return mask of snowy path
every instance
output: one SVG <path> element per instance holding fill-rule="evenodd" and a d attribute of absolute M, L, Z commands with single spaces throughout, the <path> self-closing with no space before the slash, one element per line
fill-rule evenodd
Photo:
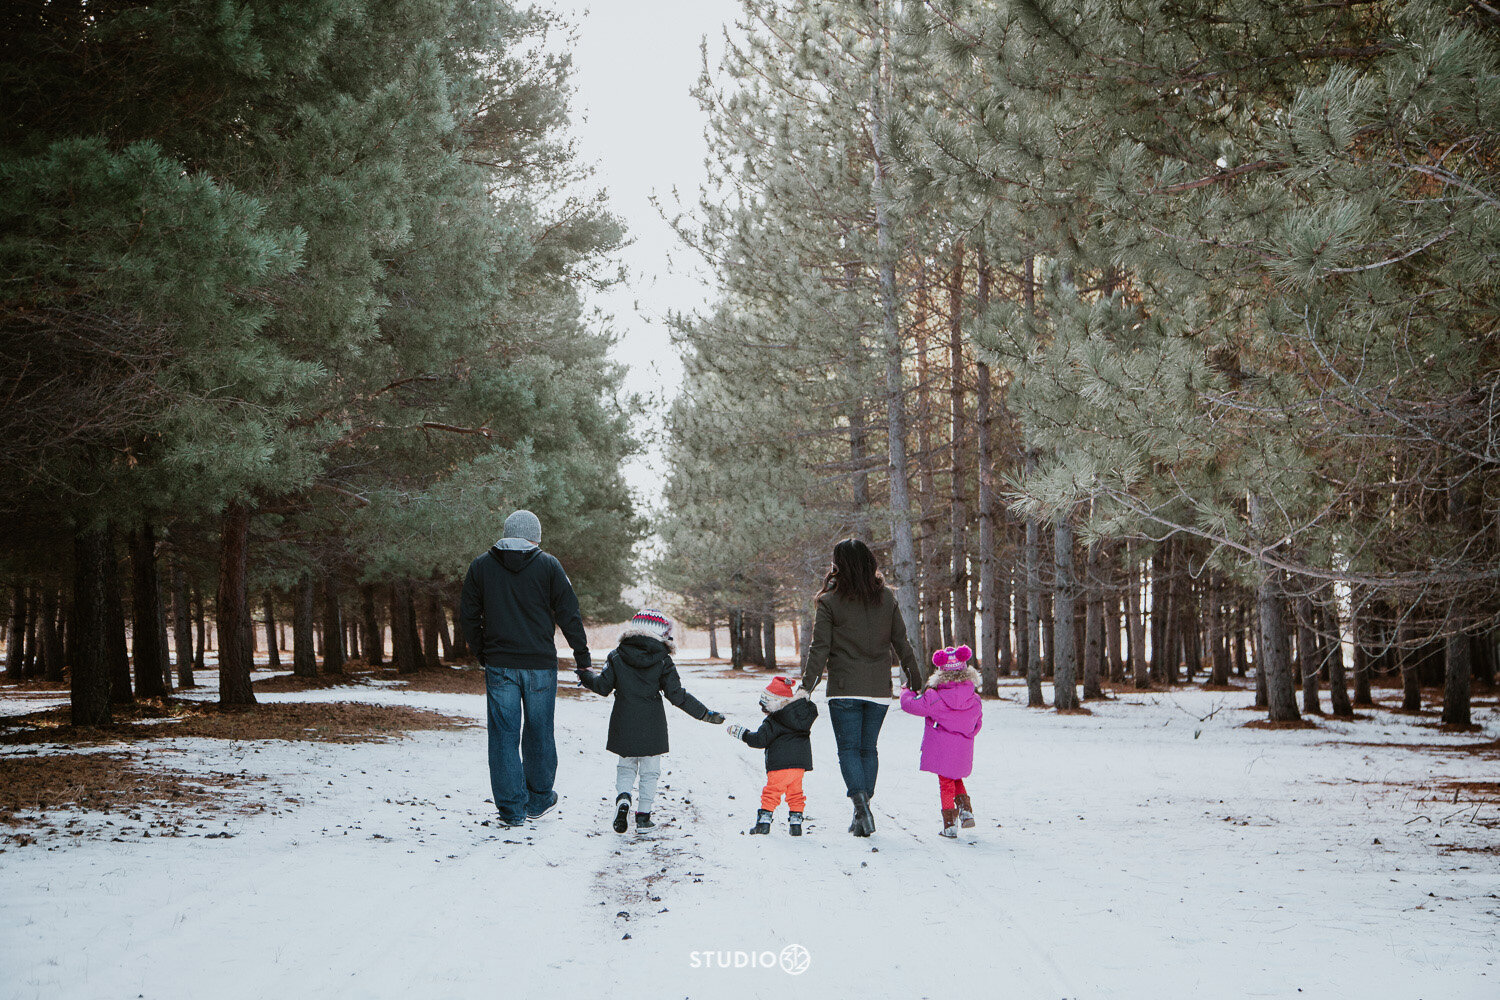
<path fill-rule="evenodd" d="M 1358 745 L 1355 741 L 1477 742 L 1413 729 L 1393 717 L 1304 733 L 1244 730 L 1246 694 L 1190 692 L 1096 705 L 1093 717 L 1066 717 L 989 703 L 972 788 L 980 826 L 959 844 L 939 840 L 935 779 L 915 771 L 919 722 L 892 709 L 883 736 L 876 838 L 861 842 L 844 833 L 849 819 L 826 718 L 815 727 L 815 770 L 808 778 L 808 836 L 787 837 L 784 806 L 770 838 L 747 837 L 763 775 L 759 754 L 669 708 L 673 743 L 652 835 L 608 831 L 614 760 L 602 751 L 607 700 L 559 700 L 560 809 L 522 832 L 489 828 L 482 730 L 419 733 L 399 743 L 351 745 L 175 741 L 174 766 L 261 773 L 306 804 L 278 815 L 217 822 L 232 838 L 47 841 L 0 856 L 0 998 L 349 996 L 362 997 L 956 997 L 1494 997 L 1500 994 L 1500 862 L 1494 853 L 1452 853 L 1440 847 L 1495 845 L 1496 806 L 1455 818 L 1416 801 L 1409 783 L 1440 777 L 1494 779 L 1492 760 Z M 724 679 L 686 669 L 686 686 L 734 721 L 754 723 L 760 677 Z M 479 718 L 478 697 L 357 688 L 271 698 L 400 702 Z M 775 960 L 793 943 L 807 949 L 807 971 L 791 976 Z M 1479 716 L 1493 739 L 1500 719 L 1489 708 Z"/>

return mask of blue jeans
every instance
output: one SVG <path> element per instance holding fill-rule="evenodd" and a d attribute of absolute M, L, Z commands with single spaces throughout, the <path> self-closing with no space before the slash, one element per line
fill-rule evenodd
<path fill-rule="evenodd" d="M 554 738 L 554 714 L 558 672 L 554 669 L 519 669 L 487 666 L 485 670 L 487 702 L 488 759 L 494 804 L 503 820 L 514 823 L 523 822 L 528 809 L 534 811 L 545 805 L 553 788 L 557 764 L 557 753 Z"/>
<path fill-rule="evenodd" d="M 878 770 L 877 740 L 888 709 L 887 705 L 850 698 L 830 698 L 827 702 L 831 722 L 835 735 L 840 767 L 849 797 L 862 790 L 873 798 Z"/>

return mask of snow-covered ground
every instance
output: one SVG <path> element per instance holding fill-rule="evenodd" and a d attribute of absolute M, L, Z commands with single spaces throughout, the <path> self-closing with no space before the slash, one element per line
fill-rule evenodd
<path fill-rule="evenodd" d="M 1020 707 L 1025 691 L 1007 686 L 1004 701 L 988 704 L 971 787 L 980 825 L 956 843 L 940 839 L 936 779 L 916 770 L 920 721 L 892 709 L 882 737 L 876 836 L 853 839 L 826 711 L 815 730 L 806 837 L 787 837 L 784 806 L 770 837 L 747 837 L 764 774 L 760 754 L 669 708 L 673 745 L 651 835 L 609 831 L 615 766 L 603 747 L 609 701 L 591 696 L 558 700 L 560 809 L 520 831 L 498 832 L 489 819 L 484 729 L 421 733 L 387 744 L 156 742 L 151 751 L 178 768 L 257 773 L 302 804 L 204 827 L 233 837 L 46 839 L 0 856 L 0 996 L 20 998 L 379 997 L 838 998 L 1486 998 L 1500 997 L 1500 855 L 1454 849 L 1496 846 L 1500 806 L 1430 801 L 1440 780 L 1495 780 L 1493 757 L 1369 744 L 1460 744 L 1495 738 L 1500 721 L 1492 707 L 1478 712 L 1485 734 L 1450 737 L 1392 714 L 1308 731 L 1247 730 L 1249 692 L 1130 695 L 1067 718 Z M 687 688 L 741 724 L 756 724 L 762 675 L 725 678 L 717 667 L 684 667 Z M 418 705 L 482 720 L 482 698 L 368 686 L 261 698 L 265 700 L 357 700 Z"/>

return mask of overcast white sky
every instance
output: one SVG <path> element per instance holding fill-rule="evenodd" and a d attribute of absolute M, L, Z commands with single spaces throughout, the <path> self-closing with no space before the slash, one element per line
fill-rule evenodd
<path fill-rule="evenodd" d="M 653 192 L 669 204 L 674 186 L 688 205 L 695 204 L 704 173 L 703 117 L 689 92 L 701 69 L 700 40 L 708 36 L 711 68 L 717 66 L 723 24 L 732 24 L 739 9 L 738 0 L 552 0 L 552 5 L 576 23 L 574 126 L 584 158 L 598 166 L 598 182 L 609 190 L 613 211 L 625 221 L 635 241 L 623 256 L 632 276 L 629 286 L 596 298 L 595 304 L 614 315 L 615 328 L 623 337 L 616 356 L 631 367 L 627 387 L 661 402 L 674 396 L 681 373 L 664 321 L 668 312 L 701 309 L 712 295 L 707 276 L 691 273 L 696 260 L 678 247 L 674 234 L 649 201 Z M 660 456 L 655 454 L 627 469 L 627 477 L 646 503 L 654 506 L 659 496 Z"/>

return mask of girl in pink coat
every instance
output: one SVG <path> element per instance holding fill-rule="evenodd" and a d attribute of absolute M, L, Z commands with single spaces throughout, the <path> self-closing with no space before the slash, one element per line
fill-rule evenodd
<path fill-rule="evenodd" d="M 936 669 L 930 674 L 920 695 L 907 688 L 902 691 L 900 701 L 902 710 L 927 719 L 921 750 L 920 769 L 938 774 L 943 818 L 942 836 L 955 839 L 959 822 L 965 829 L 976 826 L 971 804 L 963 779 L 972 773 L 974 740 L 982 725 L 982 706 L 977 691 L 978 673 L 968 664 L 973 651 L 964 645 L 937 650 L 931 658 Z"/>

